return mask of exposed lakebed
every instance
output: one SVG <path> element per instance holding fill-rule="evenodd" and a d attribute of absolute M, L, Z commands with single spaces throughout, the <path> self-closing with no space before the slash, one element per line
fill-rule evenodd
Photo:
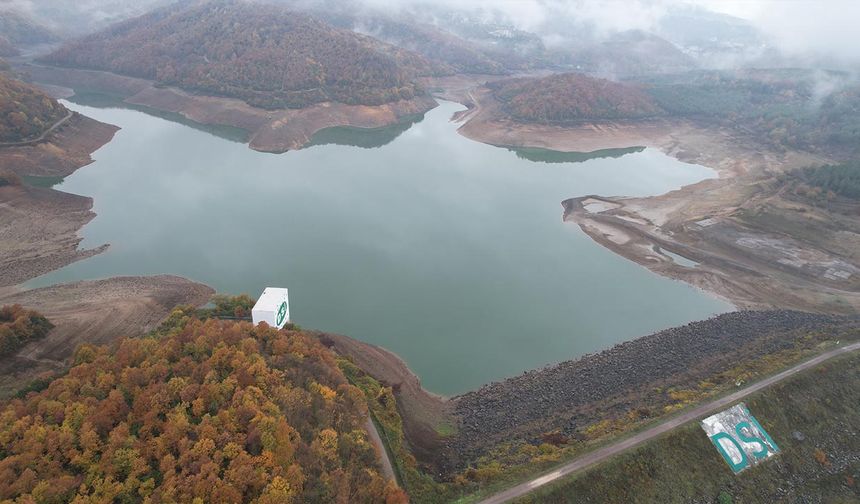
<path fill-rule="evenodd" d="M 589 353 L 638 336 L 729 310 L 731 306 L 680 282 L 662 278 L 596 244 L 573 224 L 562 222 L 561 200 L 586 194 L 643 196 L 662 193 L 713 175 L 710 169 L 680 162 L 652 149 L 600 153 L 596 157 L 514 152 L 460 137 L 449 119 L 462 106 L 445 102 L 411 126 L 374 131 L 329 130 L 320 133 L 312 148 L 275 155 L 256 152 L 220 131 L 209 132 L 178 121 L 100 102 L 97 106 L 67 103 L 75 111 L 122 128 L 114 140 L 93 155 L 95 162 L 65 179 L 57 189 L 94 198 L 95 219 L 83 229 L 83 248 L 110 243 L 108 251 L 37 279 L 31 285 L 122 275 L 175 274 L 206 283 L 221 292 L 258 294 L 266 286 L 289 287 L 293 320 L 305 327 L 341 333 L 385 347 L 402 356 L 430 391 L 451 395 L 537 367 Z"/>

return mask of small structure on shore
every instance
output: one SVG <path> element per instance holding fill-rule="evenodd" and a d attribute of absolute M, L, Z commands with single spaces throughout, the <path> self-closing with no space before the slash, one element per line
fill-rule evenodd
<path fill-rule="evenodd" d="M 264 321 L 270 326 L 280 329 L 290 320 L 289 312 L 288 289 L 284 288 L 266 287 L 255 304 L 252 309 L 252 321 L 256 325 Z"/>

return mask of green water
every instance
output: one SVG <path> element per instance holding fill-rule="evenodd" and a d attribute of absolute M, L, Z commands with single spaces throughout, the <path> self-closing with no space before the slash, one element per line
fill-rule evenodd
<path fill-rule="evenodd" d="M 594 243 L 573 224 L 562 222 L 561 200 L 583 194 L 622 195 L 658 194 L 714 174 L 704 167 L 685 164 L 650 149 L 563 158 L 550 155 L 554 163 L 532 161 L 506 149 L 477 143 L 460 136 L 449 119 L 461 106 L 445 102 L 414 124 L 369 132 L 342 129 L 324 132 L 313 148 L 277 155 L 259 153 L 223 136 L 138 110 L 68 103 L 69 108 L 122 128 L 113 141 L 94 154 L 95 162 L 63 180 L 61 190 L 93 197 L 97 217 L 82 230 L 85 248 L 110 243 L 109 251 L 34 280 L 33 285 L 120 275 L 172 273 L 210 284 L 220 292 L 259 294 L 266 285 L 290 288 L 292 320 L 304 327 L 343 333 L 388 348 L 403 357 L 431 391 L 452 395 L 530 369 L 596 351 L 631 338 L 731 309 L 728 305 L 681 283 L 662 278 Z"/>

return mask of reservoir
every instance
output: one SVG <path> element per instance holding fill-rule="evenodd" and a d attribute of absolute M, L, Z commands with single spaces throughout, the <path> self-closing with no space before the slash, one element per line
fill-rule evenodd
<path fill-rule="evenodd" d="M 278 155 L 255 152 L 242 143 L 237 132 L 226 128 L 204 128 L 166 117 L 112 105 L 109 101 L 80 98 L 64 105 L 95 119 L 121 127 L 114 140 L 92 155 L 96 161 L 54 186 L 59 190 L 92 197 L 97 215 L 82 231 L 84 248 L 110 243 L 108 251 L 34 280 L 32 286 L 121 275 L 175 274 L 208 284 L 223 293 L 259 295 L 265 286 L 289 287 L 292 320 L 303 327 L 340 333 L 382 346 L 400 355 L 431 391 L 450 396 L 537 367 L 591 353 L 651 332 L 730 310 L 731 306 L 683 283 L 660 277 L 596 244 L 574 224 L 562 222 L 562 200 L 587 194 L 638 196 L 657 195 L 716 174 L 705 167 L 683 163 L 649 148 L 572 155 L 532 149 L 519 151 L 477 143 L 460 136 L 450 116 L 464 107 L 447 101 L 410 124 L 374 131 L 331 129 L 316 135 L 313 147 Z"/>

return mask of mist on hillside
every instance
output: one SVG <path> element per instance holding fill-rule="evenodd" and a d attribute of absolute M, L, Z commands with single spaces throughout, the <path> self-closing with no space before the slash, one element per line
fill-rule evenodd
<path fill-rule="evenodd" d="M 523 51 L 543 50 L 562 53 L 601 43 L 624 43 L 631 32 L 665 39 L 704 68 L 729 68 L 741 66 L 770 67 L 811 67 L 850 70 L 860 65 L 860 55 L 854 50 L 858 37 L 851 21 L 860 17 L 860 3 L 839 0 L 830 2 L 757 0 L 747 2 L 702 0 L 644 0 L 622 1 L 580 0 L 476 0 L 466 1 L 444 0 L 432 2 L 424 0 L 247 0 L 282 4 L 295 10 L 347 15 L 356 20 L 353 29 L 378 35 L 366 19 L 383 17 L 430 25 L 479 43 L 521 47 Z M 85 34 L 174 2 L 167 0 L 0 0 L 0 11 L 22 13 L 66 38 Z M 194 4 L 204 0 L 179 0 L 178 4 Z"/>

